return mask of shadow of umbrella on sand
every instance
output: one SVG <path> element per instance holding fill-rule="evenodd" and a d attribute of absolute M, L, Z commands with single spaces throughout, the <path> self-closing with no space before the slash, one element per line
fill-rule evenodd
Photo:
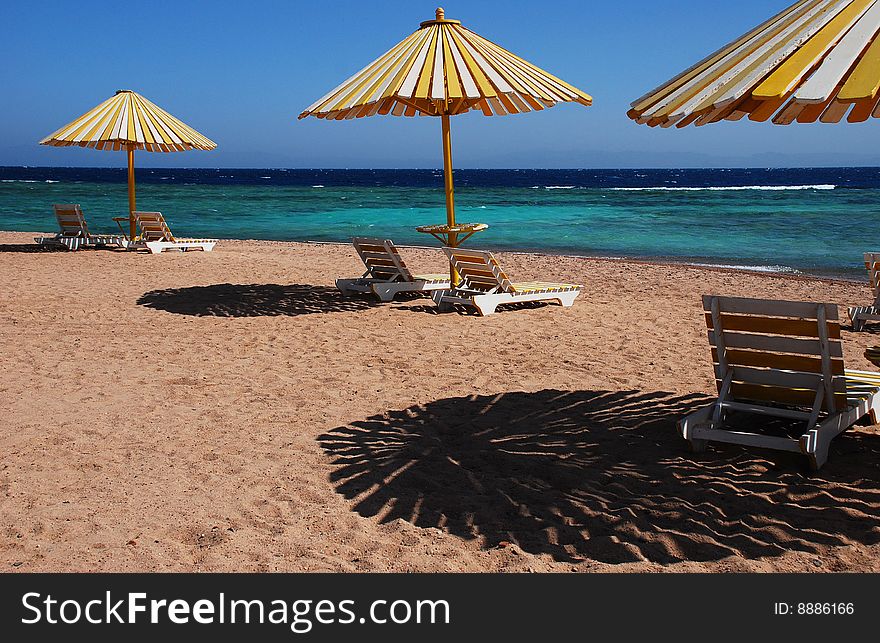
<path fill-rule="evenodd" d="M 732 556 L 752 558 L 779 556 L 789 550 L 813 553 L 838 545 L 880 543 L 880 485 L 875 464 L 880 458 L 880 436 L 861 432 L 848 434 L 835 445 L 835 462 L 815 477 L 792 469 L 790 460 L 777 463 L 738 448 L 720 447 L 710 460 L 684 453 L 673 422 L 708 401 L 706 396 L 634 391 L 573 391 L 547 390 L 443 399 L 373 417 L 331 430 L 318 438 L 332 462 L 331 482 L 361 516 L 378 518 L 382 523 L 402 519 L 422 528 L 433 527 L 491 548 L 507 540 L 534 554 L 548 554 L 560 561 L 596 560 L 611 563 L 647 561 L 663 564 L 685 561 L 715 561 Z"/>

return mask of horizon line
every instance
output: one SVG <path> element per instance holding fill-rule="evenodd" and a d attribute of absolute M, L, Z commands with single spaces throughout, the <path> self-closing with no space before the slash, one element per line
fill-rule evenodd
<path fill-rule="evenodd" d="M 606 171 L 697 170 L 789 170 L 802 169 L 806 170 L 821 169 L 880 169 L 880 165 L 860 165 L 807 165 L 767 166 L 761 165 L 691 166 L 617 167 L 467 167 L 456 168 L 452 171 Z M 145 167 L 135 167 L 135 171 L 154 170 L 203 170 L 306 171 L 442 171 L 444 167 L 311 167 L 227 166 L 209 167 L 167 166 Z M 35 165 L 0 165 L 0 169 L 91 169 L 127 171 L 127 167 L 97 165 L 93 166 Z"/>

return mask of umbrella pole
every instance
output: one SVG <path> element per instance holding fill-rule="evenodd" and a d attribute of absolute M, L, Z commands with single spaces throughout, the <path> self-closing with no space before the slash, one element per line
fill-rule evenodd
<path fill-rule="evenodd" d="M 128 189 L 129 213 L 130 241 L 134 241 L 136 234 L 136 223 L 134 213 L 136 209 L 135 186 L 134 163 L 134 146 L 127 146 L 127 152 L 128 174 Z"/>
<path fill-rule="evenodd" d="M 442 137 L 444 164 L 445 187 L 447 218 L 447 224 L 450 228 L 455 225 L 454 188 L 453 180 L 450 117 L 446 112 L 441 115 L 442 127 Z M 447 246 L 454 248 L 458 246 L 457 232 L 449 231 L 447 234 Z M 452 287 L 456 287 L 459 282 L 459 277 L 458 273 L 450 263 L 450 278 Z"/>

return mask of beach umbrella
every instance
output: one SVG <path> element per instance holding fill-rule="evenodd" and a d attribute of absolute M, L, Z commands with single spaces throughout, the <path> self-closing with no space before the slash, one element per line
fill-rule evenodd
<path fill-rule="evenodd" d="M 835 124 L 846 117 L 849 122 L 860 122 L 880 115 L 880 37 L 880 2 L 873 0 L 800 0 L 777 15 L 634 102 L 628 115 L 639 123 L 662 127 L 700 125 L 726 120 L 738 120 L 747 116 L 752 121 L 771 121 L 777 124 L 822 122 Z"/>
<path fill-rule="evenodd" d="M 212 150 L 216 148 L 216 144 L 142 96 L 130 90 L 118 90 L 115 95 L 67 125 L 40 141 L 40 145 L 63 146 L 76 146 L 115 151 L 123 150 L 127 152 L 130 239 L 134 239 L 136 235 L 136 223 L 132 213 L 136 210 L 134 164 L 134 151 L 139 149 L 154 152 L 174 152 L 197 149 Z"/>
<path fill-rule="evenodd" d="M 410 116 L 421 115 L 441 117 L 447 220 L 445 225 L 419 227 L 419 231 L 432 234 L 448 246 L 455 247 L 475 232 L 488 227 L 483 224 L 457 224 L 455 218 L 450 117 L 477 109 L 487 116 L 513 114 L 549 108 L 560 102 L 575 102 L 588 106 L 593 102 L 590 96 L 466 28 L 457 20 L 446 19 L 442 8 L 437 8 L 436 19 L 422 22 L 419 29 L 302 112 L 299 119 L 311 116 L 331 120 L 343 120 L 378 115 Z"/>

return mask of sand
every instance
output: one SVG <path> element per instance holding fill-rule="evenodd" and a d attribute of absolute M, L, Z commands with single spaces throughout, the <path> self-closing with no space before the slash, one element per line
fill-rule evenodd
<path fill-rule="evenodd" d="M 867 284 L 659 264 L 500 253 L 499 258 L 514 278 L 550 278 L 586 285 L 574 307 L 528 306 L 484 318 L 456 313 L 438 315 L 429 299 L 409 298 L 381 306 L 366 298 L 344 299 L 331 287 L 335 278 L 360 274 L 358 257 L 348 246 L 223 240 L 213 253 L 35 252 L 28 234 L 0 232 L 0 454 L 0 571 L 880 571 L 880 428 L 859 427 L 834 440 L 828 465 L 813 474 L 800 456 L 720 446 L 694 456 L 674 431 L 677 418 L 707 401 L 713 385 L 700 301 L 703 293 L 830 301 L 845 306 L 870 300 Z M 846 326 L 842 339 L 849 368 L 873 368 L 861 355 L 880 329 L 854 334 Z M 405 249 L 405 256 L 420 272 L 444 269 L 438 250 Z"/>

